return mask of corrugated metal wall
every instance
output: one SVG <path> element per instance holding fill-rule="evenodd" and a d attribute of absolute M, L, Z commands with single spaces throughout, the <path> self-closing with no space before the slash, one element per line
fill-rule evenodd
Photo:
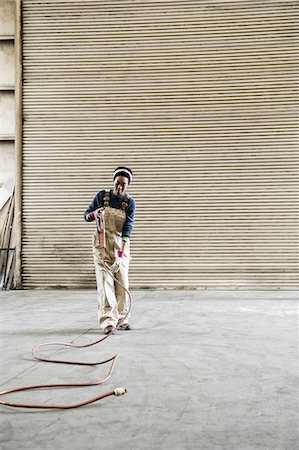
<path fill-rule="evenodd" d="M 132 244 L 131 286 L 138 287 L 242 289 L 293 289 L 296 285 L 297 255 L 296 174 L 297 152 L 296 71 L 296 24 L 297 1 L 175 1 L 121 0 L 117 1 L 23 0 L 24 110 L 23 149 L 23 278 L 25 287 L 87 287 L 95 285 L 90 246 L 93 226 L 83 222 L 83 212 L 97 191 L 111 186 L 111 174 L 118 164 L 128 164 L 136 175 L 130 191 L 137 201 L 137 212 Z"/>

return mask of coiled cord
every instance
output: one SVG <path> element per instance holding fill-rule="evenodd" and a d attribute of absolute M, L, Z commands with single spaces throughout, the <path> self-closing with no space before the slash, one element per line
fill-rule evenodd
<path fill-rule="evenodd" d="M 80 383 L 65 384 L 61 383 L 57 384 L 48 384 L 32 385 L 8 389 L 0 392 L 0 396 L 17 392 L 47 388 L 58 388 L 83 387 L 99 385 L 104 383 L 111 377 L 118 357 L 118 353 L 108 359 L 103 361 L 87 362 L 64 360 L 60 360 L 38 356 L 38 350 L 43 347 L 58 346 L 76 348 L 87 348 L 99 344 L 110 337 L 112 333 L 119 328 L 130 313 L 132 306 L 132 298 L 129 290 L 125 288 L 121 282 L 117 280 L 113 273 L 109 270 L 109 266 L 104 262 L 102 266 L 102 270 L 112 277 L 126 292 L 129 298 L 129 304 L 128 311 L 126 315 L 109 334 L 95 341 L 82 345 L 60 342 L 48 342 L 37 345 L 32 350 L 32 355 L 34 359 L 40 361 L 64 364 L 68 364 L 90 366 L 101 365 L 111 362 L 111 364 L 107 375 L 102 379 Z M 118 396 L 123 395 L 127 392 L 125 388 L 120 387 L 113 390 L 100 396 L 94 397 L 85 401 L 78 403 L 64 405 L 58 404 L 51 405 L 37 404 L 32 404 L 9 402 L 5 400 L 0 400 L 0 405 L 6 405 L 4 406 L 32 409 L 69 409 L 76 408 L 90 404 L 112 395 Z"/>

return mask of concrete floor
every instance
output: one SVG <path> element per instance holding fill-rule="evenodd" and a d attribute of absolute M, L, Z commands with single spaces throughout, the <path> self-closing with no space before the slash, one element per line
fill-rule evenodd
<path fill-rule="evenodd" d="M 104 358 L 119 350 L 120 356 L 112 378 L 102 386 L 70 390 L 44 391 L 10 395 L 9 400 L 52 403 L 80 401 L 95 396 L 119 386 L 125 386 L 129 392 L 123 397 L 110 397 L 92 405 L 78 409 L 62 411 L 31 411 L 1 406 L 0 450 L 30 449 L 117 450 L 171 450 L 208 449 L 247 450 L 251 449 L 288 450 L 298 449 L 298 325 L 296 311 L 298 297 L 295 292 L 193 291 L 134 291 L 133 332 L 119 332 L 100 345 L 79 351 L 63 351 L 58 354 L 92 360 Z M 96 295 L 94 291 L 35 291 L 1 292 L 1 388 L 47 382 L 79 382 L 100 378 L 107 372 L 107 366 L 89 367 L 65 366 L 34 361 L 31 357 L 31 348 L 38 343 L 50 340 L 74 341 L 82 344 L 102 336 L 96 322 Z"/>

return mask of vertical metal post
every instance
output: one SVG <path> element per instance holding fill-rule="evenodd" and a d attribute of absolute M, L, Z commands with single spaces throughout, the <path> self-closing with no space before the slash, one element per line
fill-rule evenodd
<path fill-rule="evenodd" d="M 15 233 L 16 261 L 15 265 L 14 282 L 15 288 L 22 288 L 22 125 L 23 121 L 22 106 L 22 0 L 16 0 L 15 23 L 15 91 L 16 113 L 15 155 Z"/>

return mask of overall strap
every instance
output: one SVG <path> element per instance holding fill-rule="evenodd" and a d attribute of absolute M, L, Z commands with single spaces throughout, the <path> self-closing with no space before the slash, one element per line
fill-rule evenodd
<path fill-rule="evenodd" d="M 126 194 L 126 196 L 124 200 L 121 205 L 121 210 L 125 211 L 129 203 L 130 199 L 131 198 L 129 194 Z"/>
<path fill-rule="evenodd" d="M 105 189 L 107 190 L 105 190 L 104 199 L 104 207 L 108 207 L 109 206 L 110 194 L 110 190 Z"/>

